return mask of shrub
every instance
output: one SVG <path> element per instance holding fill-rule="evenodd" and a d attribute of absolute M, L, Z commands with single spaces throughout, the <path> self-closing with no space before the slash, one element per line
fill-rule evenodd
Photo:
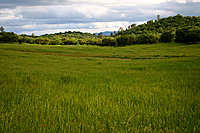
<path fill-rule="evenodd" d="M 4 31 L 0 33 L 1 36 L 0 41 L 1 42 L 7 43 L 18 42 L 18 35 L 12 32 L 4 32 Z"/>
<path fill-rule="evenodd" d="M 161 42 L 168 43 L 172 42 L 173 38 L 173 36 L 172 32 L 167 31 L 169 32 L 165 32 L 161 34 L 160 39 Z"/>
<path fill-rule="evenodd" d="M 62 42 L 58 39 L 54 39 L 56 40 L 52 40 L 50 43 L 50 45 L 60 45 L 61 43 Z"/>
<path fill-rule="evenodd" d="M 185 39 L 186 43 L 191 43 L 200 42 L 200 28 L 198 27 L 193 28 L 189 29 L 185 36 Z"/>
<path fill-rule="evenodd" d="M 186 27 L 182 28 L 176 31 L 176 37 L 175 42 L 184 43 L 191 43 L 200 42 L 200 28 L 198 27 Z"/>
<path fill-rule="evenodd" d="M 66 39 L 66 41 L 64 43 L 64 45 L 78 45 L 79 43 L 78 39 L 74 38 L 70 38 Z"/>
<path fill-rule="evenodd" d="M 125 35 L 127 36 L 122 36 L 117 38 L 118 46 L 125 46 L 130 44 L 130 40 L 129 36 Z"/>
<path fill-rule="evenodd" d="M 104 38 L 103 37 L 101 46 L 118 46 L 118 43 L 115 38 L 111 38 L 107 37 L 108 38 Z"/>
<path fill-rule="evenodd" d="M 186 36 L 186 33 L 187 35 L 188 29 L 191 27 L 183 27 L 185 28 L 178 29 L 176 32 L 176 37 L 175 42 L 179 43 L 183 43 L 186 42 L 186 38 L 185 40 Z"/>
<path fill-rule="evenodd" d="M 137 39 L 139 44 L 145 44 L 150 43 L 148 44 L 157 43 L 159 41 L 159 37 L 155 35 L 149 34 L 143 34 L 137 37 L 139 38 Z"/>
<path fill-rule="evenodd" d="M 137 43 L 137 39 L 135 35 L 133 34 L 134 35 L 129 35 L 129 44 L 127 45 L 135 45 Z"/>

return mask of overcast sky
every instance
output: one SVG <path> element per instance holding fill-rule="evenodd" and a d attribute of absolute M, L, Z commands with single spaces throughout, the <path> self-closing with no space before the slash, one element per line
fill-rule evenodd
<path fill-rule="evenodd" d="M 30 34 L 34 33 L 37 35 L 68 31 L 76 31 L 89 32 L 93 33 L 107 31 L 117 31 L 121 27 L 126 28 L 130 25 L 134 23 L 139 24 L 143 23 L 149 20 L 153 20 L 157 19 L 157 15 L 161 15 L 161 18 L 169 16 L 173 16 L 179 14 L 186 16 L 200 16 L 200 0 L 0 0 L 0 26 L 4 27 L 6 31 L 12 31 L 18 34 L 23 34 L 21 33 Z"/>

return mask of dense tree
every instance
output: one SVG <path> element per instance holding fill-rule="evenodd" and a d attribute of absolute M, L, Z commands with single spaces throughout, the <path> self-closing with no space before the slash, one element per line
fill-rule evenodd
<path fill-rule="evenodd" d="M 136 27 L 136 24 L 132 24 L 131 27 L 132 28 Z"/>
<path fill-rule="evenodd" d="M 176 32 L 176 37 L 175 42 L 182 43 L 186 42 L 186 35 L 188 31 L 188 29 L 191 27 L 185 27 L 183 28 L 179 28 Z"/>
<path fill-rule="evenodd" d="M 135 45 L 137 42 L 137 38 L 133 33 L 132 35 L 128 35 L 129 39 L 129 44 L 127 45 Z"/>
<path fill-rule="evenodd" d="M 141 24 L 137 26 L 134 24 L 131 25 L 131 29 L 124 30 L 124 32 L 120 32 L 115 36 L 118 36 L 132 34 L 132 33 L 137 35 L 146 34 L 162 34 L 163 32 L 170 31 L 173 33 L 175 33 L 178 28 L 183 27 L 192 26 L 196 26 L 200 25 L 200 17 L 183 17 L 183 16 L 179 14 L 177 15 L 172 17 L 172 16 L 165 18 L 160 18 L 159 21 L 148 20 L 147 24 Z"/>
<path fill-rule="evenodd" d="M 113 33 L 111 32 L 110 36 L 113 37 Z"/>
<path fill-rule="evenodd" d="M 118 46 L 118 43 L 116 39 L 115 38 L 107 37 L 102 39 L 102 43 L 101 46 Z"/>
<path fill-rule="evenodd" d="M 1 42 L 7 43 L 18 42 L 18 35 L 12 32 L 4 32 L 4 31 L 0 33 L 1 36 L 0 41 Z"/>
<path fill-rule="evenodd" d="M 200 42 L 200 27 L 194 27 L 189 29 L 188 30 L 188 31 L 185 36 L 185 40 L 187 43 L 191 43 Z"/>
<path fill-rule="evenodd" d="M 35 34 L 33 33 L 32 32 L 31 37 L 35 37 Z"/>
<path fill-rule="evenodd" d="M 67 38 L 64 42 L 65 45 L 78 45 L 79 43 L 78 39 L 74 38 Z M 56 45 L 56 44 L 55 43 L 55 45 Z"/>
<path fill-rule="evenodd" d="M 169 43 L 173 41 L 174 34 L 173 36 L 172 32 L 168 31 L 169 32 L 163 32 L 160 37 L 160 41 L 165 43 Z"/>
<path fill-rule="evenodd" d="M 4 31 L 4 27 L 1 26 L 0 29 L 1 33 L 2 32 Z"/>
<path fill-rule="evenodd" d="M 190 27 L 186 27 L 178 29 L 176 33 L 176 37 L 175 42 L 186 43 L 191 43 L 200 42 L 200 27 L 194 27 L 188 26 Z"/>
<path fill-rule="evenodd" d="M 130 41 L 130 40 L 129 36 L 121 36 L 117 38 L 118 46 L 124 46 L 129 45 Z"/>
<path fill-rule="evenodd" d="M 157 15 L 157 19 L 159 22 L 160 18 L 160 15 Z"/>
<path fill-rule="evenodd" d="M 61 44 L 61 40 L 57 39 L 53 40 L 51 40 L 50 45 L 60 45 Z"/>
<path fill-rule="evenodd" d="M 124 31 L 123 27 L 120 27 L 118 31 L 120 31 L 118 32 Z"/>
<path fill-rule="evenodd" d="M 103 34 L 101 33 L 99 33 L 98 36 L 98 38 L 103 38 Z"/>
<path fill-rule="evenodd" d="M 148 44 L 157 43 L 159 41 L 159 37 L 155 35 L 149 34 L 143 34 L 139 36 L 138 37 L 138 43 L 141 44 L 145 44 L 150 43 Z"/>
<path fill-rule="evenodd" d="M 44 45 L 49 45 L 51 42 L 51 40 L 47 38 L 42 38 L 41 40 L 41 44 Z M 58 43 L 57 45 L 59 45 Z"/>

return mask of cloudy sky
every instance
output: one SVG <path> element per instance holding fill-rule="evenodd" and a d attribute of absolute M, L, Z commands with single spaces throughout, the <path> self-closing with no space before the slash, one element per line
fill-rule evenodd
<path fill-rule="evenodd" d="M 4 27 L 6 31 L 12 31 L 18 34 L 23 34 L 21 33 L 30 34 L 34 33 L 37 35 L 68 31 L 78 31 L 96 33 L 94 32 L 111 31 L 117 31 L 121 27 L 125 28 L 134 23 L 139 24 L 143 23 L 149 20 L 155 20 L 159 14 L 161 17 L 173 16 L 179 14 L 186 16 L 200 16 L 200 0 L 0 0 L 0 26 Z"/>

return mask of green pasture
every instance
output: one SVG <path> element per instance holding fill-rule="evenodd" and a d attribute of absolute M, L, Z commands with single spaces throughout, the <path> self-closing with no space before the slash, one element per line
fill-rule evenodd
<path fill-rule="evenodd" d="M 200 44 L 194 44 L 188 45 L 182 44 L 173 43 L 169 44 L 138 45 L 122 47 L 77 46 L 51 46 L 19 44 L 0 44 L 0 132 L 100 132 L 200 132 Z"/>

